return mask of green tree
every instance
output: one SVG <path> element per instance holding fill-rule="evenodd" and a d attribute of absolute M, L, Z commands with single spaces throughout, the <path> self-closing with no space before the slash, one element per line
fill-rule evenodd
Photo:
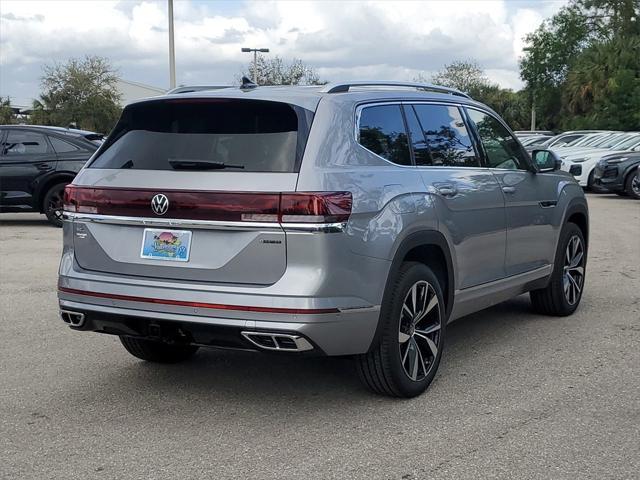
<path fill-rule="evenodd" d="M 460 90 L 473 96 L 483 89 L 492 85 L 481 66 L 474 60 L 456 60 L 449 64 L 445 65 L 443 69 L 433 75 L 428 79 L 431 83 Z M 424 75 L 420 74 L 414 80 L 420 82 L 427 80 Z"/>
<path fill-rule="evenodd" d="M 285 62 L 281 57 L 277 56 L 271 58 L 267 58 L 262 55 L 258 55 L 255 70 L 258 75 L 254 76 L 254 67 L 253 62 L 245 69 L 242 71 L 241 75 L 251 79 L 256 79 L 258 85 L 319 85 L 326 84 L 326 81 L 321 81 L 318 75 L 312 67 L 305 64 L 302 60 L 295 58 L 289 62 Z"/>
<path fill-rule="evenodd" d="M 0 97 L 0 125 L 10 124 L 15 121 L 15 115 L 13 110 L 11 106 L 11 102 L 9 97 L 6 98 Z"/>
<path fill-rule="evenodd" d="M 533 33 L 525 37 L 526 46 L 524 55 L 520 63 L 520 76 L 528 84 L 526 89 L 530 103 L 535 102 L 540 127 L 556 128 L 571 123 L 566 117 L 572 111 L 564 103 L 568 98 L 565 93 L 570 73 L 585 52 L 617 38 L 625 38 L 629 40 L 640 35 L 640 2 L 636 0 L 573 0 L 555 15 L 546 21 Z M 574 91 L 577 79 L 585 80 L 584 75 L 573 76 Z"/>
<path fill-rule="evenodd" d="M 107 59 L 96 56 L 88 56 L 81 60 L 73 58 L 64 64 L 48 65 L 44 67 L 44 74 L 42 78 L 42 87 L 43 91 L 38 101 L 34 103 L 35 120 L 42 123 L 63 126 L 74 124 L 78 127 L 103 133 L 110 131 L 119 117 L 121 110 L 119 105 L 120 95 L 116 86 L 118 78 L 117 74 Z"/>
<path fill-rule="evenodd" d="M 505 89 L 500 87 L 496 84 L 491 84 L 480 89 L 473 98 L 487 105 L 499 114 L 512 129 L 517 130 L 524 130 L 530 128 L 530 106 L 526 92 L 522 91 L 516 92 L 510 89 Z"/>
<path fill-rule="evenodd" d="M 522 129 L 528 126 L 528 109 L 525 97 L 518 92 L 508 89 L 504 89 L 489 80 L 484 70 L 478 62 L 472 59 L 466 60 L 457 60 L 447 65 L 440 71 L 430 77 L 430 83 L 457 89 L 468 94 L 474 99 L 486 104 L 500 114 L 507 123 L 514 129 Z M 426 81 L 425 75 L 420 74 L 413 80 L 419 82 Z"/>
<path fill-rule="evenodd" d="M 623 37 L 615 38 L 604 43 L 593 45 L 580 54 L 574 63 L 567 76 L 566 86 L 563 93 L 563 119 L 565 128 L 594 128 L 620 130 L 640 130 L 640 35 L 627 38 Z"/>

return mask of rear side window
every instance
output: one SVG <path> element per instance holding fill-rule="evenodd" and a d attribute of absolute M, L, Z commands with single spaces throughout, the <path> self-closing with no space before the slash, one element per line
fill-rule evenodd
<path fill-rule="evenodd" d="M 417 115 L 422 135 L 421 140 L 425 141 L 426 151 L 416 154 L 416 161 L 417 165 L 441 166 L 476 167 L 480 166 L 473 143 L 458 107 L 445 105 L 417 104 L 413 106 Z"/>
<path fill-rule="evenodd" d="M 52 136 L 49 136 L 49 139 L 56 153 L 64 153 L 75 152 L 80 149 L 74 145 L 70 143 Z"/>
<path fill-rule="evenodd" d="M 44 135 L 34 132 L 13 130 L 9 130 L 2 149 L 2 154 L 10 156 L 16 156 L 30 154 L 43 154 L 50 151 L 48 144 Z"/>
<path fill-rule="evenodd" d="M 299 167 L 313 114 L 309 111 L 286 103 L 250 100 L 222 99 L 172 99 L 131 105 L 126 108 L 118 124 L 89 168 L 161 170 L 183 169 L 210 170 L 227 169 L 239 172 L 295 172 Z"/>
<path fill-rule="evenodd" d="M 407 135 L 400 105 L 378 105 L 363 108 L 360 114 L 359 125 L 359 143 L 372 152 L 394 163 L 402 165 L 411 165 L 411 159 Z"/>

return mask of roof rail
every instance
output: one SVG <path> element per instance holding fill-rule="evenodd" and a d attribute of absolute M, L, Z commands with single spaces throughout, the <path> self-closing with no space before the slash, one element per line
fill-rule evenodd
<path fill-rule="evenodd" d="M 211 90 L 215 90 L 229 88 L 235 88 L 231 85 L 195 85 L 193 86 L 181 86 L 170 90 L 166 92 L 167 95 L 185 93 L 204 91 Z"/>
<path fill-rule="evenodd" d="M 460 96 L 471 99 L 469 95 L 456 89 L 431 84 L 410 82 L 384 81 L 350 81 L 352 82 L 335 83 L 329 84 L 320 91 L 323 93 L 341 93 L 348 92 L 351 87 L 367 87 L 371 86 L 392 87 L 403 87 L 414 88 L 418 90 L 430 91 L 434 92 L 443 93 Z"/>

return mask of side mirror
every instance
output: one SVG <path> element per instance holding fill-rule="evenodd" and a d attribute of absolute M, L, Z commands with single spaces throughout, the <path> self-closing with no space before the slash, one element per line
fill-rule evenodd
<path fill-rule="evenodd" d="M 534 150 L 531 155 L 534 164 L 536 169 L 538 173 L 551 172 L 560 170 L 562 162 L 554 152 L 550 150 Z"/>

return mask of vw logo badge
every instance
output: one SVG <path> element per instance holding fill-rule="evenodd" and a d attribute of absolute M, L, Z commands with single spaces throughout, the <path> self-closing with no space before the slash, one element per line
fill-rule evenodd
<path fill-rule="evenodd" d="M 163 194 L 156 194 L 151 201 L 151 207 L 154 213 L 158 215 L 164 215 L 168 210 L 169 205 L 169 201 L 167 197 Z"/>

